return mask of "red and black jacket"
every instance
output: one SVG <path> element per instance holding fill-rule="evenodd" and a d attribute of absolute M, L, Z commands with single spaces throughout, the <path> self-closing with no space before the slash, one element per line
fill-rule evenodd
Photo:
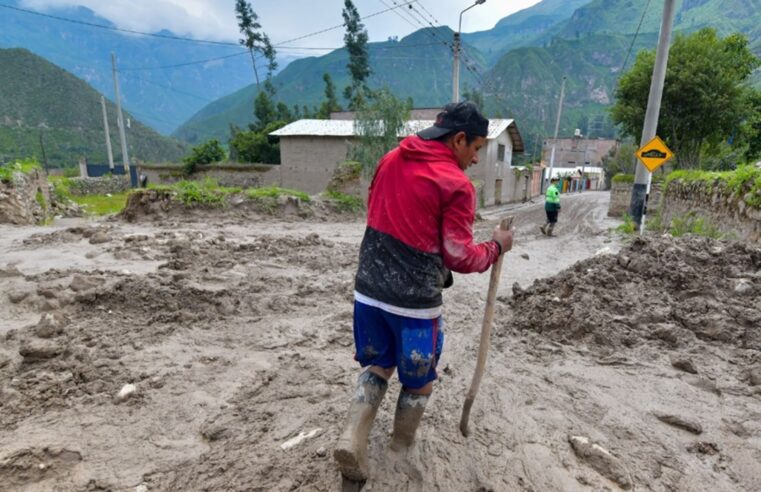
<path fill-rule="evenodd" d="M 381 158 L 370 188 L 367 227 L 361 246 L 359 264 L 355 282 L 355 290 L 362 295 L 397 307 L 417 309 L 437 307 L 442 304 L 442 290 L 451 270 L 460 273 L 483 272 L 498 259 L 499 247 L 494 241 L 474 244 L 472 229 L 475 213 L 475 189 L 463 170 L 459 167 L 454 152 L 441 142 L 423 140 L 415 135 L 404 139 L 399 146 Z"/>

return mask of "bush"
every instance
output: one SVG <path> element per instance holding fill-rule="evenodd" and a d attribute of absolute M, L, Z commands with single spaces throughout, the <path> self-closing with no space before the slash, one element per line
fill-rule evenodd
<path fill-rule="evenodd" d="M 358 197 L 349 195 L 335 191 L 326 191 L 325 196 L 336 203 L 338 210 L 344 212 L 358 212 L 364 208 L 364 203 L 362 199 Z"/>
<path fill-rule="evenodd" d="M 227 189 L 219 187 L 216 181 L 210 178 L 207 178 L 201 181 L 194 181 L 186 180 L 175 183 L 172 187 L 176 192 L 176 198 L 188 207 L 193 207 L 197 205 L 204 205 L 219 206 L 223 205 Z"/>
<path fill-rule="evenodd" d="M 615 228 L 616 232 L 623 234 L 629 235 L 638 232 L 637 225 L 633 219 L 628 213 L 624 213 L 622 218 L 623 218 L 624 223 Z"/>
<path fill-rule="evenodd" d="M 634 183 L 635 175 L 631 174 L 617 174 L 612 177 L 612 182 L 615 183 L 627 183 L 632 184 Z"/>
<path fill-rule="evenodd" d="M 675 217 L 672 219 L 669 231 L 672 236 L 679 237 L 685 234 L 693 234 L 714 239 L 720 239 L 724 236 L 718 229 L 703 218 L 698 216 L 695 212 L 689 212 L 683 216 Z"/>
<path fill-rule="evenodd" d="M 13 174 L 17 172 L 27 174 L 36 169 L 41 169 L 41 167 L 35 159 L 31 158 L 29 159 L 23 159 L 4 166 L 0 166 L 0 181 L 7 183 L 11 182 L 13 178 Z"/>
<path fill-rule="evenodd" d="M 226 155 L 224 149 L 217 139 L 211 139 L 205 143 L 195 147 L 192 149 L 191 154 L 183 159 L 184 171 L 186 175 L 192 175 L 198 165 L 208 164 L 224 160 Z"/>

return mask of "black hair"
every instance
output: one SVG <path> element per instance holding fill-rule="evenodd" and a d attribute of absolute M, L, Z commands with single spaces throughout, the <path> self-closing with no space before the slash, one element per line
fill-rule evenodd
<path fill-rule="evenodd" d="M 434 140 L 445 144 L 460 131 L 454 130 L 437 138 L 433 139 Z M 466 143 L 469 145 L 479 137 L 478 135 L 474 135 L 467 133 L 469 132 L 464 132 L 466 136 Z"/>

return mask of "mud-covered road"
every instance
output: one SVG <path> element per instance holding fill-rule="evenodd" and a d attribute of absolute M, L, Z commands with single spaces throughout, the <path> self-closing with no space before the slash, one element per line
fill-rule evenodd
<path fill-rule="evenodd" d="M 343 490 L 331 455 L 359 370 L 352 358 L 352 281 L 364 225 L 362 220 L 314 221 L 231 215 L 222 210 L 187 218 L 170 217 L 130 224 L 119 221 L 64 222 L 48 227 L 0 227 L 0 490 L 121 491 L 176 490 Z M 761 254 L 755 249 L 697 239 L 652 238 L 628 246 L 609 230 L 618 223 L 606 218 L 607 193 L 565 194 L 556 238 L 543 237 L 538 228 L 544 215 L 541 203 L 516 208 L 516 245 L 505 261 L 490 359 L 471 417 L 471 437 L 462 438 L 456 425 L 474 366 L 489 274 L 459 276 L 445 294 L 445 345 L 435 390 L 412 455 L 405 460 L 386 451 L 398 383 L 392 383 L 371 435 L 371 478 L 361 490 L 498 490 L 761 490 L 761 334 Z M 484 240 L 504 211 L 488 210 L 475 229 Z M 580 436 L 608 451 L 581 445 Z"/>

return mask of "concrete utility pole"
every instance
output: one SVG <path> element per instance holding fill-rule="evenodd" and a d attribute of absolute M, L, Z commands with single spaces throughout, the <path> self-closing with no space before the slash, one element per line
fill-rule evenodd
<path fill-rule="evenodd" d="M 112 171 L 114 169 L 114 165 L 112 149 L 108 124 L 107 114 L 105 101 L 105 97 L 101 95 L 101 102 L 103 118 L 105 136 L 106 140 L 106 144 L 108 156 L 109 167 Z"/>
<path fill-rule="evenodd" d="M 564 97 L 565 85 L 567 78 L 566 76 L 563 76 L 560 95 L 555 127 L 554 134 L 554 138 L 551 150 L 549 174 L 545 183 L 545 188 L 546 190 L 546 185 L 551 179 L 554 166 L 555 155 L 556 151 L 556 145 L 558 137 L 560 121 L 561 117 Z"/>
<path fill-rule="evenodd" d="M 460 102 L 459 62 L 461 45 L 460 37 L 461 39 L 461 33 L 462 15 L 468 10 L 478 5 L 484 4 L 486 0 L 476 0 L 474 4 L 461 11 L 459 18 L 458 31 L 454 33 L 454 38 L 453 49 L 454 53 L 453 72 L 453 96 L 452 98 L 453 102 Z"/>
<path fill-rule="evenodd" d="M 663 15 L 648 101 L 640 146 L 644 145 L 656 136 L 669 52 L 671 32 L 674 18 L 676 0 L 665 0 Z M 630 205 L 630 215 L 638 227 L 641 234 L 645 220 L 647 202 L 650 190 L 652 176 L 642 163 L 637 161 L 636 170 Z"/>
<path fill-rule="evenodd" d="M 115 95 L 117 110 L 117 124 L 119 131 L 121 145 L 123 166 L 128 177 L 130 176 L 128 151 L 124 126 L 124 122 L 121 107 L 119 87 L 116 66 L 115 55 L 112 51 L 111 55 L 112 63 L 112 71 L 115 89 Z"/>

